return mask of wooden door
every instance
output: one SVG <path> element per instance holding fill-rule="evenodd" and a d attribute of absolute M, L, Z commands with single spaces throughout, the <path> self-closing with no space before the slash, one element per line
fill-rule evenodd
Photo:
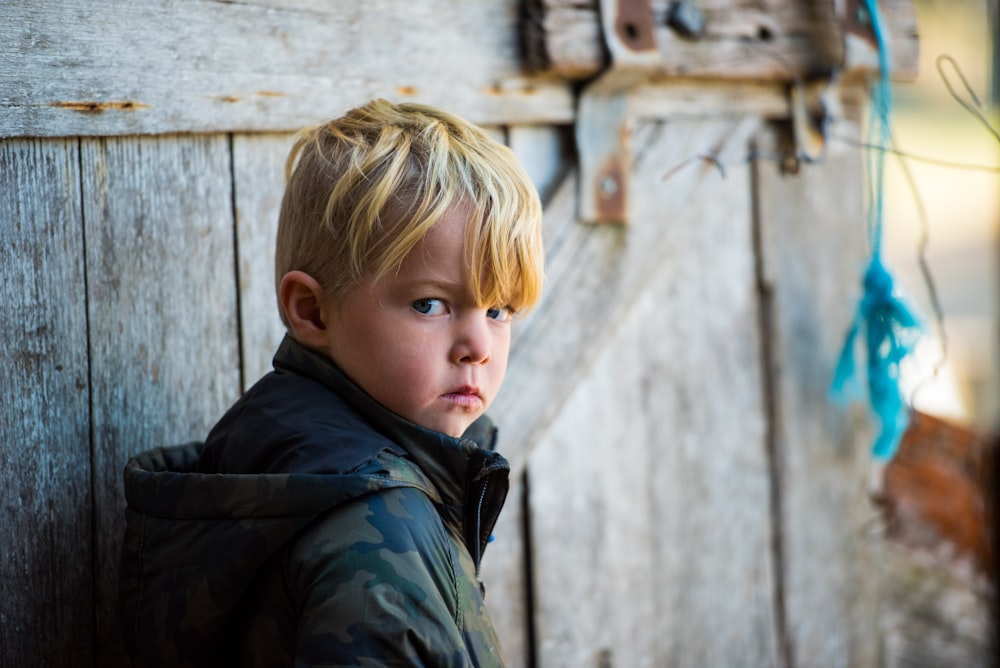
<path fill-rule="evenodd" d="M 7 344 L 0 352 L 9 379 L 0 388 L 0 599 L 0 665 L 120 665 L 116 565 L 123 526 L 122 468 L 130 455 L 157 445 L 200 439 L 222 411 L 265 371 L 282 332 L 273 296 L 273 237 L 291 131 L 377 96 L 435 103 L 488 127 L 519 154 L 544 198 L 547 277 L 544 301 L 516 327 L 507 381 L 492 411 L 514 470 L 512 492 L 483 565 L 490 606 L 512 666 L 877 665 L 876 587 L 877 546 L 866 533 L 867 431 L 860 414 L 839 412 L 825 399 L 829 375 L 856 293 L 863 227 L 859 154 L 833 143 L 823 160 L 787 171 L 788 95 L 781 68 L 718 70 L 733 51 L 680 45 L 668 68 L 708 62 L 700 80 L 637 85 L 628 148 L 629 224 L 582 224 L 578 215 L 582 168 L 574 136 L 580 85 L 572 80 L 604 69 L 597 6 L 515 2 L 350 3 L 334 8 L 313 0 L 214 3 L 100 2 L 26 2 L 0 8 L 0 292 Z M 558 64 L 557 36 L 550 30 L 547 72 L 529 72 L 518 45 L 539 10 L 547 29 L 571 26 L 589 65 Z M 769 28 L 752 39 L 790 45 L 804 68 L 810 53 L 777 3 L 753 15 Z M 856 134 L 856 111 L 839 118 L 838 132 Z M 666 31 L 665 6 L 654 6 L 659 31 Z"/>

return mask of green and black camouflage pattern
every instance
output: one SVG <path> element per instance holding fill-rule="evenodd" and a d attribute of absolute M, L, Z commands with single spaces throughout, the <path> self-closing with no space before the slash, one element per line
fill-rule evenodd
<path fill-rule="evenodd" d="M 322 428 L 312 429 L 314 420 L 337 420 L 370 400 L 323 359 L 286 340 L 275 359 L 276 372 L 266 377 L 237 404 L 243 418 L 302 393 L 284 391 L 308 386 L 303 422 L 307 426 L 299 443 L 266 419 L 254 425 L 263 440 L 271 440 L 281 461 L 294 461 L 290 471 L 256 473 L 203 470 L 210 453 L 234 447 L 214 430 L 207 442 L 150 450 L 130 460 L 125 470 L 127 526 L 121 564 L 121 606 L 126 648 L 135 666 L 504 666 L 504 659 L 478 583 L 478 562 L 507 490 L 508 467 L 504 458 L 469 438 L 455 439 L 417 427 L 387 412 L 372 434 L 350 420 L 352 457 L 340 450 L 332 460 L 318 459 L 314 433 L 331 434 Z M 492 426 L 482 421 L 467 436 L 494 438 Z M 379 408 L 367 405 L 361 410 L 367 424 Z"/>

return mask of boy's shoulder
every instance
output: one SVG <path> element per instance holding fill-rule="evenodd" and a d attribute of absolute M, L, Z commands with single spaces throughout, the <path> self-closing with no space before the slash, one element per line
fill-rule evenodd
<path fill-rule="evenodd" d="M 428 547 L 439 548 L 452 540 L 438 510 L 439 499 L 435 499 L 434 492 L 416 481 L 409 482 L 380 487 L 332 508 L 300 534 L 293 549 L 293 558 L 297 561 L 310 561 L 314 563 L 328 565 L 330 559 L 341 559 L 348 563 L 355 563 L 350 555 L 398 555 L 408 553 L 425 553 Z"/>
<path fill-rule="evenodd" d="M 431 499 L 418 488 L 403 487 L 381 490 L 336 507 L 298 536 L 289 553 L 289 589 L 297 593 L 300 616 L 299 652 L 308 657 L 351 656 L 361 648 L 384 647 L 386 665 L 395 665 L 390 659 L 405 656 L 417 664 L 417 654 L 430 648 L 435 654 L 463 646 L 460 596 L 471 596 L 475 575 L 471 563 L 464 563 L 457 536 L 450 532 Z M 416 647 L 396 646 L 405 638 L 417 638 Z"/>
<path fill-rule="evenodd" d="M 316 379 L 296 372 L 282 370 L 267 374 L 246 392 L 223 416 L 211 430 L 201 451 L 199 471 L 218 473 L 344 473 L 357 469 L 383 450 L 405 457 L 405 449 L 382 435 L 370 419 L 362 417 L 340 394 Z"/>

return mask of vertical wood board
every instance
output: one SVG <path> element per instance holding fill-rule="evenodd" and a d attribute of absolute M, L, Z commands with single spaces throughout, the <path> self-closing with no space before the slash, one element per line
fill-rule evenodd
<path fill-rule="evenodd" d="M 678 228 L 670 223 L 674 211 L 695 210 L 702 203 L 700 185 L 705 179 L 722 177 L 718 167 L 701 156 L 717 154 L 722 162 L 746 160 L 748 138 L 757 120 L 704 120 L 711 127 L 728 128 L 710 136 L 696 133 L 699 121 L 689 126 L 689 135 L 672 135 L 671 145 L 658 154 L 646 187 L 655 193 L 669 193 L 670 199 L 651 213 L 659 224 L 636 224 L 631 226 L 583 225 L 577 223 L 574 177 L 566 180 L 557 189 L 546 209 L 544 227 L 546 262 L 545 290 L 537 308 L 514 324 L 507 379 L 491 410 L 505 428 L 504 451 L 516 471 L 523 467 L 535 438 L 555 416 L 577 380 L 584 375 L 611 331 L 604 325 L 623 315 L 640 296 L 642 289 L 661 264 Z M 640 163 L 649 147 L 642 141 L 634 141 L 634 160 Z"/>
<path fill-rule="evenodd" d="M 878 665 L 877 588 L 877 538 L 869 532 L 876 513 L 865 492 L 870 475 L 869 432 L 858 423 L 859 410 L 845 411 L 835 406 L 828 395 L 835 364 L 860 293 L 866 239 L 861 160 L 858 151 L 832 142 L 822 162 L 802 165 L 797 174 L 782 174 L 776 162 L 763 159 L 756 162 L 763 279 L 772 296 L 774 398 L 782 512 L 782 539 L 784 546 L 784 586 L 789 638 L 795 666 L 858 667 Z M 760 155 L 775 155 L 779 140 L 771 129 L 760 136 Z M 857 126 L 844 120 L 831 133 L 857 137 Z"/>
<path fill-rule="evenodd" d="M 531 632 L 530 583 L 528 575 L 529 546 L 526 541 L 525 508 L 526 483 L 523 472 L 511 475 L 511 487 L 502 513 L 494 530 L 494 538 L 484 559 L 481 577 L 488 590 L 488 607 L 509 664 L 513 666 L 531 666 L 534 655 Z M 515 125 L 504 128 L 492 126 L 484 128 L 496 139 L 505 143 L 512 149 L 538 191 L 544 205 L 566 168 L 565 134 L 559 126 Z M 498 423 L 498 450 L 505 455 L 511 442 L 507 437 L 507 425 L 501 417 Z M 543 219 L 550 214 L 546 209 Z"/>
<path fill-rule="evenodd" d="M 514 152 L 534 184 L 543 203 L 550 200 L 561 178 L 567 173 L 569 166 L 570 150 L 568 146 L 568 128 L 550 125 L 515 125 L 508 128 L 508 145 Z"/>
<path fill-rule="evenodd" d="M 121 473 L 128 457 L 149 448 L 200 439 L 239 393 L 239 364 L 229 146 L 224 136 L 83 140 L 82 149 L 84 210 L 87 256 L 94 448 L 98 665 L 119 665 L 120 633 L 116 621 L 118 560 L 124 523 L 124 502 Z"/>
<path fill-rule="evenodd" d="M 483 557 L 481 576 L 487 592 L 487 606 L 509 665 L 513 668 L 520 666 L 530 666 L 531 652 L 529 626 L 531 621 L 528 597 L 529 582 L 525 568 L 528 556 L 524 533 L 524 498 L 525 490 L 523 476 L 511 477 L 509 494 L 493 533 L 494 539 L 489 545 Z M 499 427 L 499 451 L 503 453 L 503 439 L 504 429 L 502 423 Z"/>
<path fill-rule="evenodd" d="M 0 347 L 0 366 L 6 375 L 0 389 L 0 637 L 0 666 L 43 666 L 90 665 L 93 642 L 91 623 L 93 605 L 89 410 L 86 303 L 77 141 L 0 141 L 0 305 L 4 345 Z"/>
<path fill-rule="evenodd" d="M 775 660 L 768 487 L 754 298 L 748 169 L 739 168 L 753 124 L 716 121 L 650 124 L 634 139 L 637 156 L 632 174 L 637 201 L 635 223 L 627 228 L 581 227 L 550 220 L 553 289 L 535 321 L 551 321 L 549 354 L 562 343 L 582 372 L 565 385 L 551 367 L 534 377 L 533 400 L 521 404 L 546 404 L 557 413 L 530 437 L 539 441 L 529 460 L 538 650 L 542 666 L 774 665 Z M 696 161 L 665 178 L 680 162 L 719 147 L 721 160 L 734 162 L 725 180 L 712 164 Z M 567 240 L 581 230 L 589 239 Z M 516 373 L 526 372 L 520 356 Z"/>
<path fill-rule="evenodd" d="M 244 391 L 272 368 L 272 358 L 285 332 L 279 316 L 275 287 L 274 253 L 278 219 L 284 188 L 284 163 L 292 144 L 292 135 L 277 134 L 273 135 L 237 135 L 233 137 L 233 159 L 240 309 L 240 333 Z"/>

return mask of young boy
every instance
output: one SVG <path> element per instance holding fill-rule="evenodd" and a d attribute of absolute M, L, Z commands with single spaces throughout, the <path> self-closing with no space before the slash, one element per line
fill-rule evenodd
<path fill-rule="evenodd" d="M 510 151 L 464 120 L 431 107 L 375 101 L 301 134 L 291 152 L 277 238 L 276 277 L 280 314 L 289 332 L 274 357 L 274 367 L 227 412 L 202 444 L 156 449 L 131 459 L 125 471 L 128 522 L 121 567 L 121 595 L 126 648 L 137 666 L 501 666 L 505 662 L 478 583 L 479 561 L 506 495 L 508 465 L 493 449 L 495 431 L 484 415 L 501 384 L 507 361 L 511 317 L 538 301 L 542 281 L 541 210 L 536 191 Z"/>

